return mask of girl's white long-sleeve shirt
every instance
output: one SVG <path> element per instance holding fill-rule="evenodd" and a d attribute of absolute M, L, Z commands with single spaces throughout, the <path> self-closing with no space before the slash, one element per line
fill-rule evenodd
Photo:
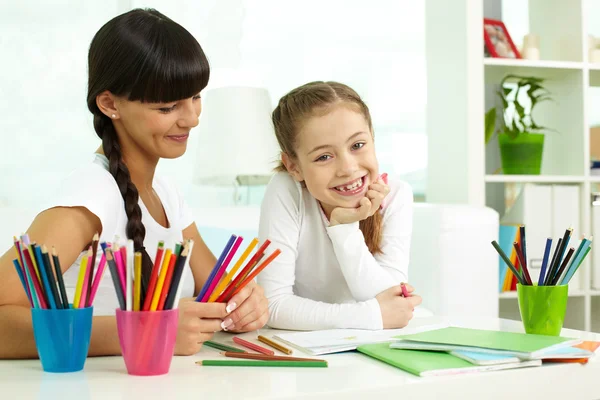
<path fill-rule="evenodd" d="M 270 317 L 269 326 L 280 329 L 311 330 L 340 328 L 383 329 L 380 305 L 374 296 L 385 290 L 407 280 L 412 221 L 413 194 L 409 184 L 389 178 L 390 193 L 384 199 L 383 222 L 382 253 L 373 256 L 368 249 L 358 222 L 330 226 L 317 200 L 286 172 L 280 172 L 273 177 L 267 188 L 261 208 L 259 235 L 261 242 L 268 238 L 272 243 L 269 248 L 280 248 L 281 254 L 258 276 L 258 282 L 264 289 L 269 302 Z"/>

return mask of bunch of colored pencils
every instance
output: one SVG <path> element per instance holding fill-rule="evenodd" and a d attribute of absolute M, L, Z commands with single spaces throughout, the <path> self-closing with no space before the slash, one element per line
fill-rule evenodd
<path fill-rule="evenodd" d="M 148 287 L 143 290 L 142 285 L 142 252 L 134 252 L 132 240 L 127 240 L 127 247 L 120 247 L 116 242 L 112 245 L 104 243 L 101 244 L 111 275 L 121 310 L 128 311 L 157 311 L 175 309 L 180 297 L 184 269 L 189 268 L 189 262 L 194 242 L 190 240 L 176 244 L 175 249 L 165 249 L 163 241 L 159 242 L 149 281 Z"/>
<path fill-rule="evenodd" d="M 541 269 L 537 285 L 540 286 L 551 286 L 568 284 L 570 280 L 583 262 L 591 249 L 592 238 L 588 239 L 583 236 L 576 251 L 573 246 L 567 250 L 573 232 L 573 228 L 568 228 L 565 232 L 562 238 L 559 238 L 551 258 L 550 257 L 552 242 L 552 238 L 547 238 Z M 496 250 L 516 277 L 521 285 L 533 285 L 527 264 L 526 251 L 525 226 L 521 225 L 520 232 L 522 245 L 521 246 L 516 242 L 513 243 L 517 256 L 517 261 L 516 265 L 512 263 L 496 241 L 492 241 L 492 244 Z"/>
<path fill-rule="evenodd" d="M 14 247 L 17 258 L 13 260 L 13 264 L 24 288 L 31 306 L 35 308 L 52 309 L 67 309 L 71 308 L 67 295 L 60 263 L 56 249 L 52 248 L 52 257 L 45 246 L 30 242 L 28 235 L 24 234 L 20 239 L 14 238 Z M 96 253 L 98 242 L 98 235 L 96 234 L 86 256 L 81 259 L 81 269 L 88 272 L 79 279 L 72 308 L 80 308 L 91 307 L 102 276 L 99 272 L 94 279 L 93 272 L 96 257 L 90 256 Z M 99 264 L 98 271 L 103 268 L 102 263 Z"/>
<path fill-rule="evenodd" d="M 236 275 L 241 266 L 258 243 L 258 239 L 254 238 L 247 247 L 229 272 L 225 274 L 230 263 L 241 244 L 243 237 L 232 235 L 227 243 L 208 278 L 197 297 L 195 301 L 202 302 L 228 302 L 233 296 L 239 292 L 250 282 L 282 252 L 278 249 L 274 250 L 259 266 L 259 263 L 264 256 L 266 249 L 271 242 L 267 239 L 250 259 L 242 270 Z"/>
<path fill-rule="evenodd" d="M 204 360 L 196 362 L 196 364 L 207 366 L 233 366 L 284 367 L 327 367 L 327 361 L 319 359 L 291 357 L 275 355 L 273 351 L 238 337 L 232 338 L 235 343 L 261 354 L 249 353 L 247 351 L 223 344 L 210 341 L 205 342 L 205 345 L 222 351 L 221 354 L 228 358 L 242 359 L 245 361 L 233 360 Z M 275 348 L 288 354 L 292 354 L 290 350 L 266 338 L 259 336 L 258 338 L 261 342 L 266 343 Z"/>

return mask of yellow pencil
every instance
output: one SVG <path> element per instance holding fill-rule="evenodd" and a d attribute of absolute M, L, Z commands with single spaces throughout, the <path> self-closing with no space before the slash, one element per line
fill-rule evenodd
<path fill-rule="evenodd" d="M 260 335 L 259 334 L 257 339 L 261 342 L 266 344 L 273 348 L 274 348 L 279 351 L 289 355 L 293 353 L 294 352 L 290 349 L 284 346 L 279 344 L 264 336 Z"/>
<path fill-rule="evenodd" d="M 172 249 L 167 249 L 164 256 L 163 263 L 161 268 L 160 273 L 152 299 L 151 305 L 150 307 L 150 311 L 156 311 L 162 290 L 163 285 L 166 277 L 169 264 L 172 253 Z"/>
<path fill-rule="evenodd" d="M 134 296 L 133 311 L 140 311 L 140 306 L 141 284 L 141 272 L 142 256 L 140 252 L 136 252 L 134 262 Z"/>
<path fill-rule="evenodd" d="M 40 283 L 44 281 L 41 280 L 39 269 L 37 265 L 37 263 L 34 250 L 32 245 L 29 245 L 29 250 L 31 257 L 34 269 L 36 273 L 38 280 Z"/>
<path fill-rule="evenodd" d="M 232 279 L 235 274 L 249 255 L 254 248 L 258 243 L 258 238 L 254 238 L 250 243 L 244 252 L 234 266 L 221 281 L 214 290 L 209 298 L 208 302 L 214 302 L 223 291 Z"/>
<path fill-rule="evenodd" d="M 84 282 L 88 260 L 87 252 L 86 255 L 82 257 L 80 264 L 80 269 L 74 297 L 73 303 L 73 308 L 79 308 L 80 298 L 81 300 L 82 289 Z"/>

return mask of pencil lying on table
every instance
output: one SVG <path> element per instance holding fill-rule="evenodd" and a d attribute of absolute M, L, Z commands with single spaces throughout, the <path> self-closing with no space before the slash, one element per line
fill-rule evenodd
<path fill-rule="evenodd" d="M 245 353 L 229 352 L 222 352 L 220 353 L 226 357 L 232 358 L 247 359 L 271 361 L 302 361 L 323 362 L 327 362 L 322 359 L 302 358 L 296 357 L 280 356 L 260 354 Z"/>
<path fill-rule="evenodd" d="M 264 336 L 260 335 L 259 334 L 258 339 L 259 341 L 268 345 L 286 354 L 292 354 L 293 352 L 292 350 L 287 348 L 282 345 L 279 344 Z"/>
<path fill-rule="evenodd" d="M 271 361 L 249 360 L 203 360 L 196 363 L 203 366 L 228 366 L 251 367 L 298 367 L 305 368 L 310 367 L 323 368 L 327 368 L 328 364 L 324 361 L 320 362 L 304 361 Z"/>

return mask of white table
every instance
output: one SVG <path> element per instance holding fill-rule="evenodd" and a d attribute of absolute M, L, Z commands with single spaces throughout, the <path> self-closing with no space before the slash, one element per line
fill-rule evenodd
<path fill-rule="evenodd" d="M 379 395 L 381 399 L 401 398 L 422 399 L 514 399 L 518 398 L 539 399 L 600 399 L 600 357 L 596 356 L 587 365 L 571 364 L 546 365 L 541 367 L 447 377 L 420 378 L 355 352 L 318 357 L 329 360 L 329 369 L 208 367 L 195 365 L 196 360 L 222 358 L 215 349 L 204 348 L 196 356 L 174 357 L 169 374 L 155 377 L 139 377 L 127 375 L 122 357 L 88 358 L 83 372 L 64 374 L 43 373 L 39 360 L 11 361 L 0 361 L 0 399 L 115 399 L 138 400 L 182 398 L 199 400 L 210 399 L 363 399 L 375 400 Z M 436 323 L 449 323 L 454 325 L 474 328 L 523 332 L 521 322 L 498 319 L 483 319 L 428 318 L 411 321 L 411 326 Z M 600 334 L 564 329 L 561 335 L 600 341 Z M 231 344 L 231 334 L 219 333 L 214 340 Z M 278 331 L 263 329 L 260 333 L 269 336 Z M 255 339 L 256 332 L 242 335 L 247 339 Z M 303 355 L 296 350 L 293 355 Z"/>

